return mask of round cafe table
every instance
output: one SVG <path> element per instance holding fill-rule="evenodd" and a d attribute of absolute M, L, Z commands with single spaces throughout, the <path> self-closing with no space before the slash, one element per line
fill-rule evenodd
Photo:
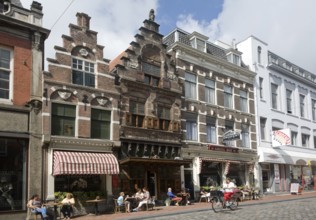
<path fill-rule="evenodd" d="M 92 200 L 88 200 L 84 202 L 94 204 L 95 214 L 96 215 L 100 214 L 99 213 L 99 211 L 98 207 L 99 203 L 106 201 L 106 199 L 96 199 Z"/>
<path fill-rule="evenodd" d="M 61 207 L 63 204 L 60 202 L 50 202 L 43 204 L 44 206 L 49 207 L 53 207 L 54 209 L 53 215 L 53 219 L 56 220 L 58 215 L 59 215 L 58 211 L 57 209 Z"/>

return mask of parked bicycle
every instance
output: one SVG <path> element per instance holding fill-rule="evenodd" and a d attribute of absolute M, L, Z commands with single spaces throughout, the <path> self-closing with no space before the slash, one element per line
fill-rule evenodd
<path fill-rule="evenodd" d="M 240 196 L 240 192 L 234 192 L 229 201 L 224 201 L 224 195 L 222 191 L 213 191 L 212 190 L 211 195 L 212 208 L 215 213 L 217 213 L 221 211 L 226 208 L 230 208 L 228 209 L 233 210 L 237 209 L 238 205 L 238 202 L 241 195 Z"/>

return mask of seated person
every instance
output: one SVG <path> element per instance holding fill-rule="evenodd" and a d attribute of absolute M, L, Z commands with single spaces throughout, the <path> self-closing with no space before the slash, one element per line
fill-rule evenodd
<path fill-rule="evenodd" d="M 141 207 L 142 205 L 147 203 L 150 198 L 150 194 L 147 188 L 148 187 L 143 187 L 143 193 L 142 198 L 137 207 L 138 208 L 133 209 L 133 211 L 137 212 Z"/>
<path fill-rule="evenodd" d="M 61 201 L 62 205 L 61 212 L 62 212 L 64 217 L 66 218 L 64 219 L 70 219 L 71 214 L 73 211 L 73 206 L 75 203 L 75 202 L 74 198 L 73 198 L 71 193 L 67 193 L 65 198 Z"/>
<path fill-rule="evenodd" d="M 126 209 L 126 212 L 130 212 L 130 202 L 125 200 L 127 199 L 126 198 L 128 198 L 128 195 L 124 200 L 125 193 L 124 195 L 124 192 L 120 192 L 120 195 L 117 200 L 117 204 L 118 206 L 122 206 L 124 205 Z"/>
<path fill-rule="evenodd" d="M 172 188 L 169 187 L 168 190 L 167 194 L 169 197 L 171 201 L 175 201 L 177 203 L 174 205 L 179 206 L 179 202 L 181 202 L 182 198 L 180 197 L 178 197 L 172 193 Z"/>
<path fill-rule="evenodd" d="M 207 198 L 207 202 L 210 202 L 210 192 L 206 192 L 203 188 L 200 193 L 201 194 L 201 198 Z"/>
<path fill-rule="evenodd" d="M 49 219 L 46 212 L 47 211 L 45 206 L 42 206 L 42 204 L 40 200 L 40 197 L 37 194 L 33 195 L 29 201 L 28 200 L 27 207 L 31 209 L 31 212 L 37 214 L 41 214 L 41 215 L 44 220 L 48 220 Z"/>
<path fill-rule="evenodd" d="M 144 194 L 141 189 L 142 188 L 138 188 L 137 191 L 134 196 L 136 200 L 134 205 L 137 207 L 139 203 L 139 202 L 143 200 Z"/>
<path fill-rule="evenodd" d="M 185 188 L 182 188 L 180 195 L 181 195 L 182 199 L 181 204 L 184 205 L 188 205 L 190 204 L 189 197 L 190 199 L 190 195 Z"/>

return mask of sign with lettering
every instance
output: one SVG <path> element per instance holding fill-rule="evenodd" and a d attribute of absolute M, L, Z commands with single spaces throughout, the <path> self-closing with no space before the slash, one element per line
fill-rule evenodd
<path fill-rule="evenodd" d="M 286 145 L 291 145 L 291 132 L 289 128 L 285 129 L 272 131 L 272 146 L 275 147 Z"/>
<path fill-rule="evenodd" d="M 231 141 L 241 139 L 240 137 L 240 133 L 232 130 L 230 130 L 228 131 L 223 134 L 223 142 L 227 141 Z"/>

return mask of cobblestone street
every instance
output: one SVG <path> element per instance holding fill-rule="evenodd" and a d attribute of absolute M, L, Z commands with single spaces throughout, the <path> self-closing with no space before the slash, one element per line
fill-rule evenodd
<path fill-rule="evenodd" d="M 164 219 L 173 220 L 201 220 L 205 219 L 238 220 L 242 219 L 245 220 L 259 220 L 263 219 L 270 220 L 303 220 L 316 219 L 316 211 L 315 207 L 316 199 L 316 192 L 314 191 L 304 193 L 301 195 L 292 195 L 288 194 L 267 196 L 260 200 L 250 200 L 239 203 L 239 207 L 236 211 L 224 210 L 219 213 L 214 213 L 210 203 L 195 203 L 194 205 L 186 206 L 168 206 L 157 207 L 152 211 L 143 211 L 130 213 L 104 214 L 99 216 L 89 215 L 75 218 L 79 220 L 125 220 L 129 219 L 134 220 L 150 219 L 157 220 L 166 220 Z"/>

